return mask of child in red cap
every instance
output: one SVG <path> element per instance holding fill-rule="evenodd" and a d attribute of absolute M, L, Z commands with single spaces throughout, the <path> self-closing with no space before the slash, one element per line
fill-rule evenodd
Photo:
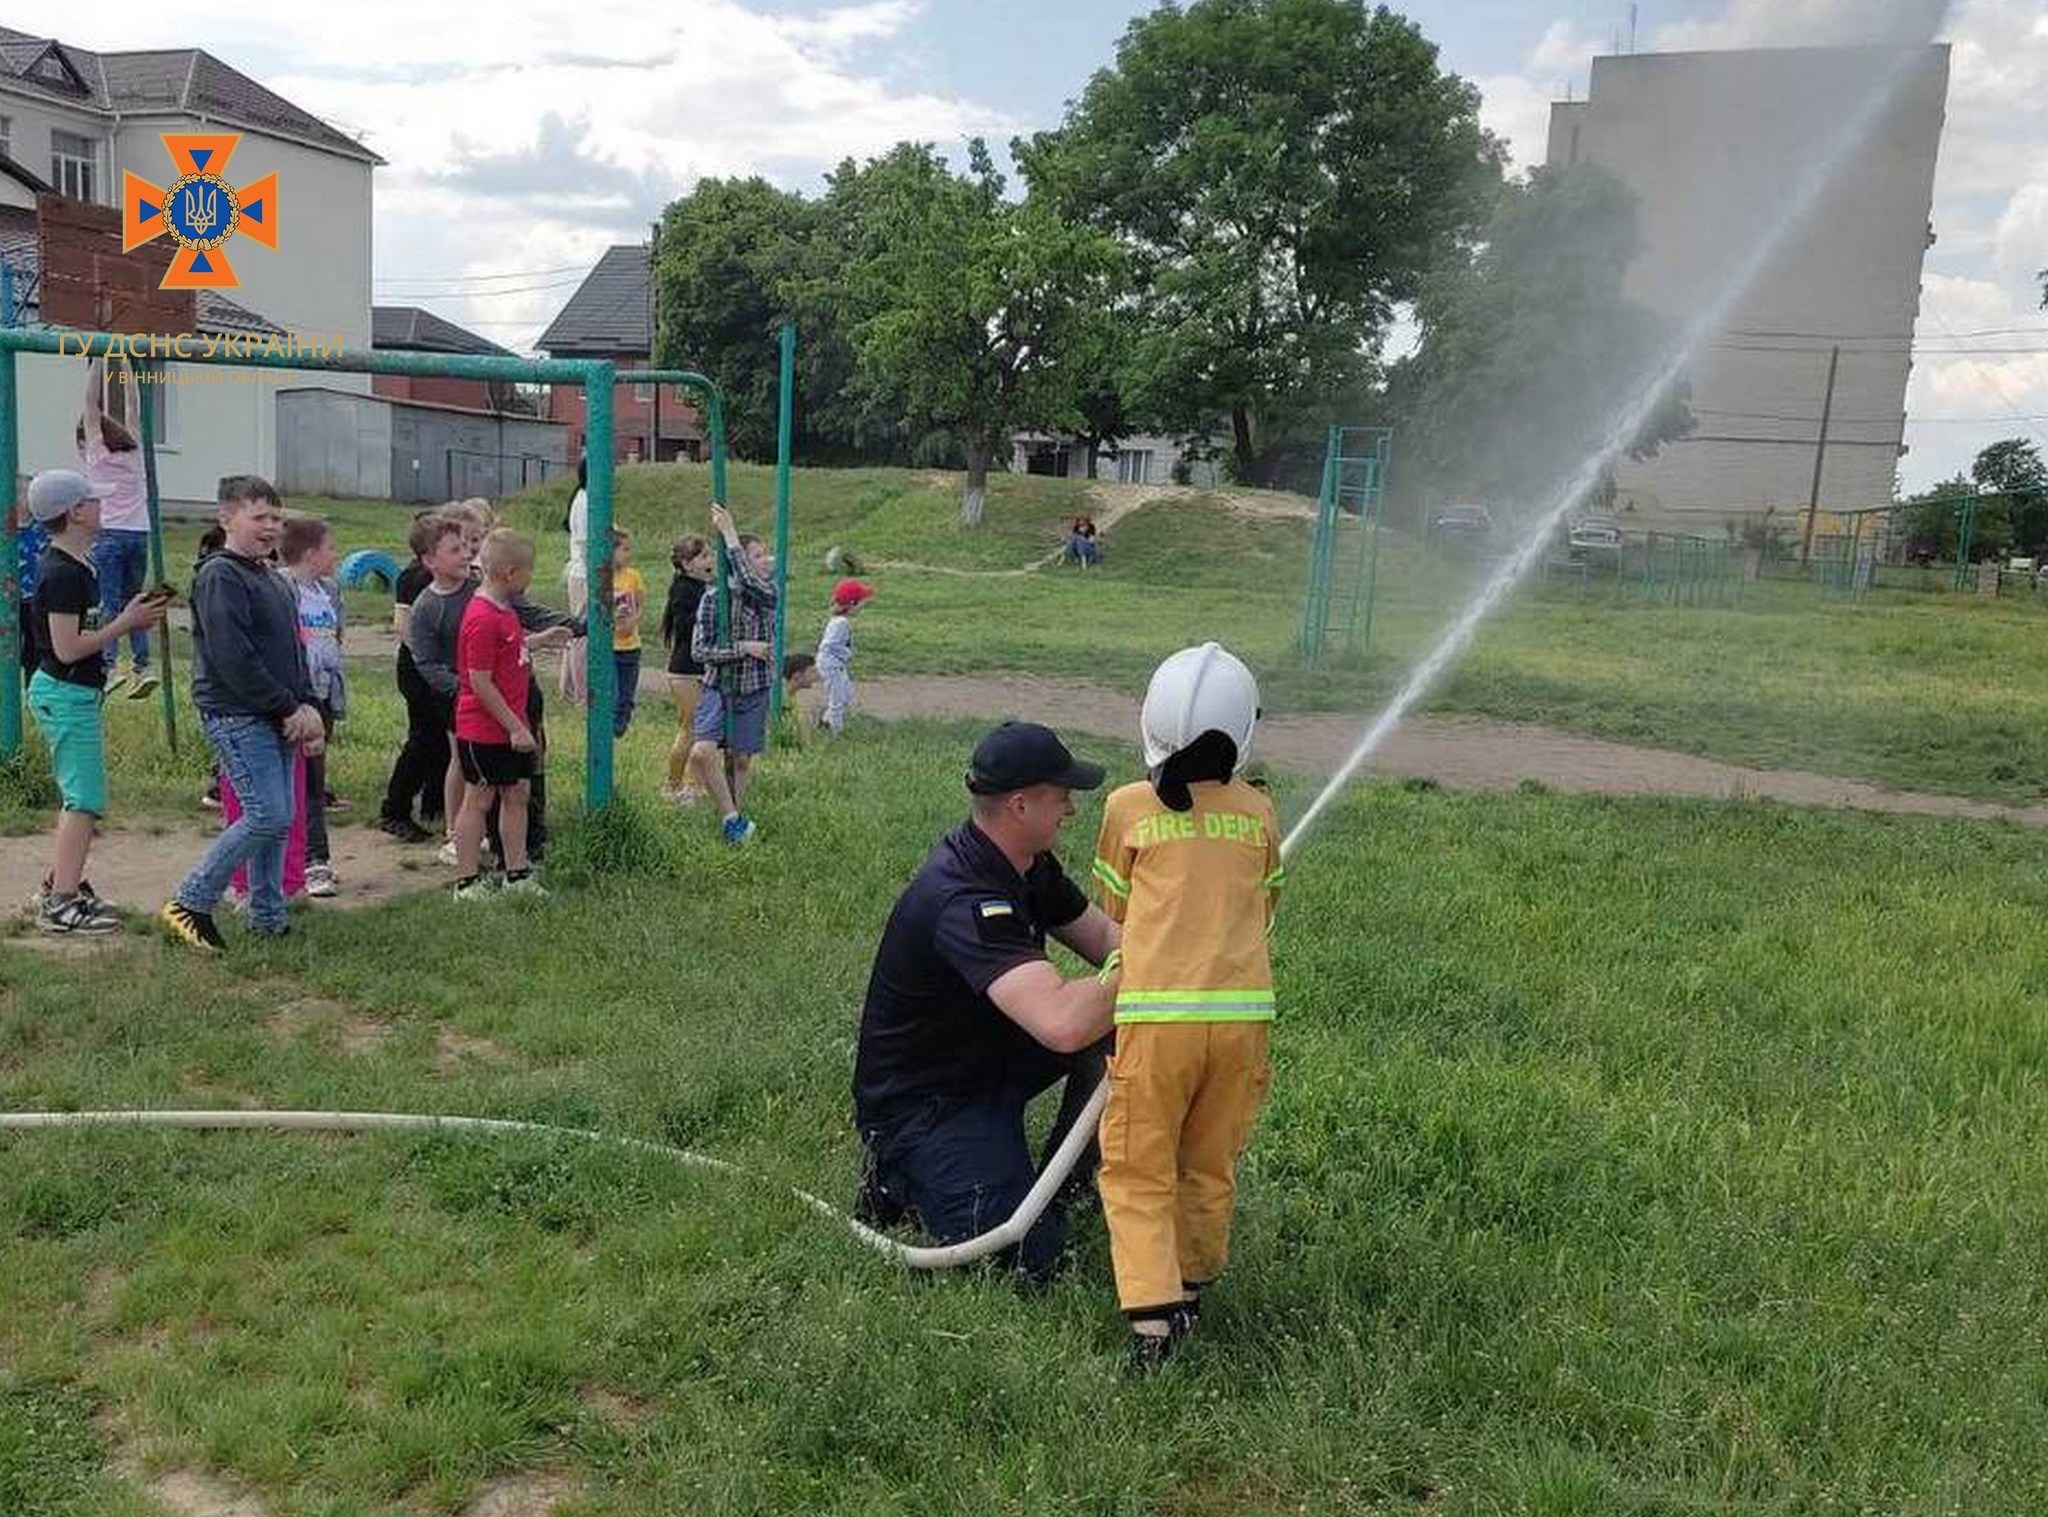
<path fill-rule="evenodd" d="M 817 650 L 816 666 L 826 693 L 822 723 L 834 737 L 841 736 L 855 697 L 850 672 L 852 649 L 851 617 L 874 593 L 872 588 L 860 580 L 849 578 L 840 580 L 833 591 L 833 613 L 828 620 Z"/>

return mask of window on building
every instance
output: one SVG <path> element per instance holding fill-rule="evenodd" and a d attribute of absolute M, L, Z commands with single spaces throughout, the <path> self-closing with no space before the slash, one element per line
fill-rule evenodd
<path fill-rule="evenodd" d="M 642 405 L 650 405 L 654 400 L 656 387 L 649 384 L 634 384 L 632 388 L 634 401 Z"/>
<path fill-rule="evenodd" d="M 1118 455 L 1118 480 L 1123 483 L 1146 483 L 1150 481 L 1154 451 L 1149 449 L 1136 450 L 1125 450 Z"/>
<path fill-rule="evenodd" d="M 5 115 L 0 115 L 0 155 L 12 159 L 13 155 L 12 134 L 12 117 Z"/>
<path fill-rule="evenodd" d="M 160 447 L 175 450 L 179 440 L 174 429 L 177 410 L 171 401 L 175 385 L 151 382 L 143 387 L 143 402 L 150 410 L 154 439 Z"/>
<path fill-rule="evenodd" d="M 51 179 L 53 186 L 60 194 L 87 201 L 96 200 L 98 153 L 98 144 L 93 138 L 64 131 L 53 131 L 51 135 L 52 149 Z"/>

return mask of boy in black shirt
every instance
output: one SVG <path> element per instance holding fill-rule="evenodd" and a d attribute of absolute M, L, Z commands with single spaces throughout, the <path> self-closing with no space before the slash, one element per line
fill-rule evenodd
<path fill-rule="evenodd" d="M 102 626 L 98 580 L 90 555 L 99 530 L 100 504 L 87 480 L 75 471 L 58 469 L 37 474 L 28 488 L 29 515 L 49 532 L 30 609 L 38 664 L 28 686 L 28 708 L 49 749 L 62 807 L 54 832 L 54 863 L 38 899 L 38 927 L 54 934 L 100 934 L 119 930 L 119 920 L 84 881 L 84 870 L 95 824 L 107 810 L 102 711 L 106 680 L 103 652 L 127 633 L 152 629 L 163 619 L 169 596 L 145 590 Z"/>
<path fill-rule="evenodd" d="M 422 823 L 439 821 L 443 813 L 444 778 L 450 766 L 448 734 L 453 720 L 445 702 L 419 672 L 407 640 L 413 606 L 435 577 L 425 561 L 463 537 L 463 523 L 451 516 L 429 511 L 415 518 L 409 537 L 413 558 L 400 574 L 395 588 L 394 625 L 400 639 L 396 664 L 396 680 L 407 711 L 407 738 L 394 763 L 381 809 L 379 828 L 406 843 L 428 842 L 436 835 Z M 421 820 L 413 820 L 416 799 Z"/>

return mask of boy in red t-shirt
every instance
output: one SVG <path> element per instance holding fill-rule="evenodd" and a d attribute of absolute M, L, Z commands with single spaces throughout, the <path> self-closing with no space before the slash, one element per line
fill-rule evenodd
<path fill-rule="evenodd" d="M 506 893 L 545 895 L 529 864 L 526 846 L 528 796 L 537 743 L 525 720 L 531 671 L 525 634 L 511 603 L 531 585 L 535 553 L 531 542 L 504 528 L 485 536 L 481 552 L 482 583 L 464 611 L 456 655 L 458 687 L 455 717 L 457 756 L 467 785 L 455 829 L 458 871 L 455 898 L 467 902 L 495 894 L 496 882 L 482 879 L 478 863 L 493 801 L 498 805 L 505 870 L 503 888 Z"/>

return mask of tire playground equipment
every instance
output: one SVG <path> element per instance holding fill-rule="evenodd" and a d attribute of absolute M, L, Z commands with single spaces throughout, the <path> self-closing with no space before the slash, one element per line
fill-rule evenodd
<path fill-rule="evenodd" d="M 400 569 L 392 556 L 380 550 L 362 549 L 350 553 L 341 561 L 337 573 L 343 589 L 358 590 L 374 585 L 387 593 L 395 594 Z"/>

